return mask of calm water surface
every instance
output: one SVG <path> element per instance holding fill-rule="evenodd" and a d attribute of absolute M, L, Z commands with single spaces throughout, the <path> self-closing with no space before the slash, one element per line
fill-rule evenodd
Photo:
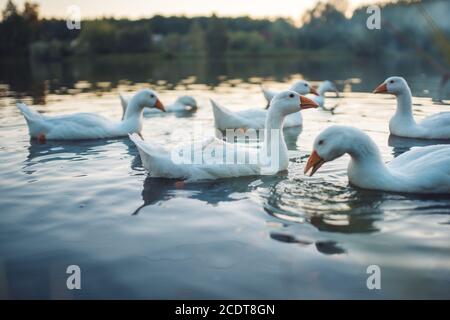
<path fill-rule="evenodd" d="M 394 111 L 395 101 L 392 96 L 378 96 L 367 93 L 388 76 L 395 74 L 407 76 L 414 93 L 414 112 L 417 119 L 438 111 L 450 111 L 448 91 L 439 88 L 440 77 L 421 64 L 373 66 L 364 62 L 346 64 L 293 61 L 250 60 L 207 63 L 191 61 L 142 62 L 136 66 L 135 61 L 97 61 L 93 63 L 31 66 L 25 63 L 1 67 L 0 108 L 0 298 L 7 298 L 301 298 L 450 298 L 450 196 L 418 196 L 359 190 L 349 185 L 346 174 L 347 156 L 328 163 L 313 177 L 305 177 L 303 169 L 316 135 L 330 124 L 350 124 L 365 130 L 377 143 L 386 162 L 412 147 L 430 143 L 389 137 L 388 120 Z M 330 97 L 326 102 L 328 108 L 338 104 L 335 114 L 318 110 L 305 110 L 303 132 L 285 131 L 292 159 L 287 172 L 269 177 L 250 177 L 189 184 L 179 189 L 172 180 L 148 178 L 133 144 L 127 139 L 74 142 L 49 142 L 43 145 L 30 141 L 24 119 L 14 105 L 15 99 L 20 98 L 47 115 L 83 111 L 94 112 L 117 119 L 122 115 L 117 92 L 130 96 L 137 89 L 148 86 L 157 89 L 163 102 L 169 103 L 181 94 L 190 94 L 198 100 L 200 107 L 195 114 L 145 117 L 143 134 L 146 139 L 173 146 L 183 140 L 170 135 L 175 127 L 194 132 L 196 127 L 212 128 L 213 122 L 209 97 L 234 110 L 265 105 L 259 85 L 282 90 L 288 82 L 302 77 L 315 82 L 326 79 L 335 80 L 343 93 L 341 98 Z M 66 266 L 78 264 L 82 271 L 82 291 L 66 290 Z M 380 266 L 382 274 L 382 290 L 368 290 L 366 268 L 373 264 Z M 438 94 L 444 103 L 432 102 Z"/>

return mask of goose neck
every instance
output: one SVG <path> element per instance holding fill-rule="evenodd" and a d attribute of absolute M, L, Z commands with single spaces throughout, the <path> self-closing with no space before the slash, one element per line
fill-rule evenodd
<path fill-rule="evenodd" d="M 279 161 L 285 165 L 287 160 L 287 147 L 284 139 L 283 128 L 284 116 L 279 111 L 274 108 L 269 108 L 267 114 L 266 118 L 266 122 L 264 132 L 264 139 L 262 151 L 264 155 L 268 156 L 269 158 L 273 158 L 274 156 L 278 156 Z"/>
<path fill-rule="evenodd" d="M 129 132 L 139 132 L 142 130 L 143 114 L 143 110 L 140 106 L 136 100 L 132 99 L 129 103 L 122 120 L 121 124 L 121 128 L 126 131 Z"/>
<path fill-rule="evenodd" d="M 370 173 L 381 174 L 386 173 L 387 169 L 382 159 L 378 148 L 371 138 L 367 136 L 359 134 L 361 135 L 354 135 L 353 139 L 351 139 L 347 145 L 346 149 L 347 153 L 351 156 L 351 160 L 352 166 L 363 169 L 366 174 L 370 175 Z"/>
<path fill-rule="evenodd" d="M 413 121 L 412 108 L 412 98 L 411 93 L 409 89 L 403 91 L 397 95 L 397 106 L 395 116 L 396 117 L 407 119 Z"/>
<path fill-rule="evenodd" d="M 123 117 L 124 121 L 126 120 L 137 119 L 139 120 L 142 116 L 143 112 L 143 108 L 141 108 L 138 102 L 135 98 L 132 98 L 128 104 L 125 113 Z"/>

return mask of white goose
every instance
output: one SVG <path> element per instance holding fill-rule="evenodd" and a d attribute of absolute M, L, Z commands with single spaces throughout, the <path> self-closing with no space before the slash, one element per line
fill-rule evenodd
<path fill-rule="evenodd" d="M 326 80 L 321 83 L 317 89 L 317 94 L 319 95 L 314 95 L 308 96 L 318 104 L 320 108 L 325 108 L 325 94 L 328 92 L 334 92 L 336 95 L 336 97 L 339 97 L 339 92 L 337 88 L 334 83 L 328 80 Z"/>
<path fill-rule="evenodd" d="M 218 130 L 235 129 L 263 129 L 265 124 L 267 110 L 256 108 L 248 109 L 236 112 L 234 112 L 224 107 L 219 105 L 212 100 L 211 100 L 213 111 L 215 126 Z M 305 95 L 309 93 L 317 93 L 315 89 L 310 86 L 308 82 L 301 80 L 293 85 L 289 90 L 295 92 L 300 95 Z M 285 117 L 284 127 L 291 127 L 302 126 L 302 117 L 300 111 L 289 115 Z"/>
<path fill-rule="evenodd" d="M 290 90 L 296 92 L 301 95 L 305 95 L 309 93 L 311 93 L 315 95 L 319 95 L 316 89 L 310 85 L 307 81 L 303 80 L 299 80 L 292 84 L 291 87 L 287 90 Z M 270 102 L 272 99 L 277 93 L 276 91 L 269 90 L 262 87 L 261 88 L 261 89 L 265 98 L 267 102 L 267 107 L 269 106 Z"/>
<path fill-rule="evenodd" d="M 135 94 L 131 100 L 122 121 L 112 121 L 99 115 L 91 113 L 79 113 L 66 115 L 52 116 L 45 116 L 31 109 L 23 103 L 18 103 L 17 106 L 21 111 L 26 119 L 29 130 L 29 134 L 31 138 L 36 138 L 43 143 L 48 139 L 53 140 L 73 140 L 94 139 L 120 137 L 126 136 L 130 133 L 140 133 L 142 129 L 142 113 L 144 107 L 164 109 L 163 105 L 152 90 L 144 89 Z"/>
<path fill-rule="evenodd" d="M 181 179 L 189 181 L 206 180 L 231 177 L 274 174 L 287 169 L 288 165 L 288 152 L 283 134 L 283 121 L 286 115 L 296 112 L 301 108 L 318 107 L 315 102 L 292 91 L 286 91 L 275 96 L 267 113 L 265 129 L 265 138 L 262 148 L 253 148 L 233 143 L 228 143 L 213 137 L 204 141 L 200 144 L 189 145 L 170 151 L 161 146 L 144 142 L 137 134 L 130 135 L 131 140 L 135 143 L 139 151 L 143 165 L 148 171 L 150 176 Z M 179 160 L 180 150 L 188 150 L 201 160 L 200 163 L 192 163 L 190 157 L 187 164 Z M 238 161 L 238 159 L 245 159 L 245 161 Z M 223 162 L 225 158 L 230 161 Z"/>
<path fill-rule="evenodd" d="M 379 150 L 371 138 L 359 129 L 346 126 L 332 126 L 323 131 L 315 140 L 313 150 L 305 167 L 305 173 L 312 169 L 311 176 L 327 161 L 331 161 L 347 153 L 351 156 L 351 160 L 348 166 L 347 172 L 350 183 L 361 188 L 394 192 L 417 193 L 450 193 L 450 145 L 438 145 L 416 148 L 402 154 L 386 164 L 382 161 Z"/>
<path fill-rule="evenodd" d="M 197 101 L 193 97 L 186 95 L 180 97 L 173 103 L 169 105 L 165 105 L 164 110 L 166 112 L 173 112 L 194 111 L 198 109 Z M 123 112 L 123 116 L 125 114 L 129 100 L 122 95 L 120 93 L 119 95 Z M 147 109 L 147 107 L 144 111 L 144 115 L 148 115 L 162 112 L 160 110 L 153 108 Z"/>
<path fill-rule="evenodd" d="M 418 123 L 414 120 L 412 112 L 412 98 L 411 91 L 405 79 L 401 77 L 391 77 L 387 79 L 374 90 L 374 93 L 387 93 L 394 94 L 397 99 L 397 108 L 394 116 L 390 119 L 389 126 L 391 134 L 402 137 L 425 139 L 450 139 L 450 112 L 442 112 L 427 117 Z"/>
<path fill-rule="evenodd" d="M 311 91 L 312 95 L 308 95 L 309 99 L 310 98 L 318 104 L 320 108 L 324 108 L 325 96 L 326 92 L 335 92 L 338 98 L 339 92 L 333 82 L 327 80 L 322 82 L 316 90 L 311 86 Z M 289 89 L 298 92 L 301 94 L 306 94 L 301 92 L 297 91 L 305 87 L 306 81 L 301 80 L 297 82 Z M 269 104 L 270 101 L 276 93 L 276 92 L 262 88 L 263 94 Z"/>

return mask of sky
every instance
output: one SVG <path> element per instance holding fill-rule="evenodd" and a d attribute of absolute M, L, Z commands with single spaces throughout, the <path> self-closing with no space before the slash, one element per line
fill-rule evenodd
<path fill-rule="evenodd" d="M 169 15 L 184 15 L 191 16 L 208 15 L 215 13 L 220 16 L 239 16 L 246 15 L 258 18 L 263 18 L 283 17 L 298 20 L 305 11 L 313 7 L 318 0 L 31 0 L 40 5 L 40 14 L 44 17 L 66 17 L 69 6 L 76 5 L 80 8 L 82 17 L 87 18 L 106 16 L 119 18 L 124 17 L 134 19 L 145 17 L 150 17 L 156 14 Z M 380 0 L 348 0 L 350 7 L 356 7 L 362 4 L 380 2 Z M 0 7 L 2 11 L 8 1 L 7 0 L 0 0 Z M 21 8 L 26 0 L 13 0 Z"/>

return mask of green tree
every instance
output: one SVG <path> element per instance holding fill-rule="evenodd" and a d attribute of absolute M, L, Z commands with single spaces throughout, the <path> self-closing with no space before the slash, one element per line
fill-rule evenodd
<path fill-rule="evenodd" d="M 142 26 L 135 26 L 130 28 L 124 28 L 118 31 L 116 36 L 116 48 L 115 48 L 117 52 L 130 52 L 132 53 L 147 52 L 151 50 L 151 35 L 150 31 L 146 28 Z"/>
<path fill-rule="evenodd" d="M 206 45 L 205 32 L 202 27 L 198 21 L 199 20 L 195 20 L 192 24 L 190 30 L 188 34 L 188 42 L 190 45 L 190 50 L 194 53 L 198 55 L 204 55 L 206 52 Z"/>
<path fill-rule="evenodd" d="M 319 1 L 314 8 L 306 12 L 302 18 L 304 24 L 300 30 L 299 35 L 299 47 L 307 49 L 333 49 L 345 47 L 348 42 L 348 38 L 349 24 L 344 12 L 334 6 L 333 2 L 327 2 Z"/>
<path fill-rule="evenodd" d="M 14 3 L 10 0 L 7 3 L 5 8 L 2 13 L 3 19 L 0 25 L 0 37 L 2 44 L 0 47 L 0 55 L 5 56 L 27 56 L 30 51 L 30 45 L 38 28 L 39 20 L 38 10 L 39 8 L 37 4 L 26 2 L 24 11 L 20 12 Z"/>
<path fill-rule="evenodd" d="M 238 51 L 242 51 L 248 53 L 255 54 L 259 54 L 267 45 L 265 40 L 260 33 L 254 31 L 250 32 L 239 31 L 230 33 L 230 44 L 229 46 L 231 50 Z"/>
<path fill-rule="evenodd" d="M 85 22 L 79 37 L 78 44 L 77 46 L 79 51 L 83 53 L 100 54 L 110 53 L 115 51 L 116 43 L 116 34 L 117 30 L 114 25 L 110 22 L 105 20 L 95 20 L 93 21 Z"/>
<path fill-rule="evenodd" d="M 295 42 L 295 38 L 297 33 L 297 30 L 290 21 L 283 19 L 279 18 L 274 21 L 270 26 L 270 37 L 272 45 L 277 48 L 281 48 L 292 47 Z"/>
<path fill-rule="evenodd" d="M 212 57 L 218 57 L 223 56 L 226 52 L 228 48 L 229 36 L 228 38 L 227 30 L 226 26 L 222 20 L 215 15 L 212 15 L 208 22 L 208 27 L 206 32 L 207 50 L 208 55 Z"/>
<path fill-rule="evenodd" d="M 9 19 L 19 16 L 19 12 L 16 5 L 10 0 L 8 0 L 8 1 L 5 8 L 2 13 L 3 21 L 7 21 Z"/>

